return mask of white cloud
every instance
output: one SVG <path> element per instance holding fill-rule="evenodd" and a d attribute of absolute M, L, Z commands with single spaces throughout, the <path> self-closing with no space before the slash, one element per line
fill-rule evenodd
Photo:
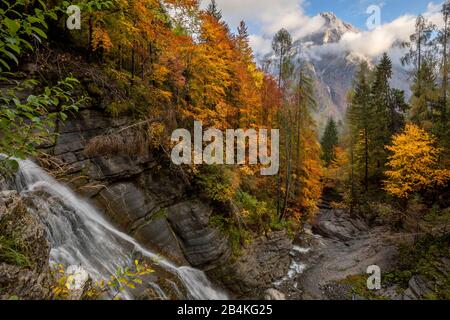
<path fill-rule="evenodd" d="M 251 23 L 253 27 L 258 29 L 258 34 L 252 34 L 251 41 L 254 50 L 260 54 L 266 53 L 270 51 L 271 39 L 279 29 L 284 28 L 291 32 L 294 39 L 298 38 L 319 30 L 324 25 L 324 19 L 319 16 L 310 17 L 305 14 L 303 7 L 307 4 L 305 0 L 215 0 L 222 11 L 223 16 L 232 29 L 236 28 L 241 20 Z M 202 0 L 202 7 L 205 8 L 209 4 L 210 0 Z"/>
<path fill-rule="evenodd" d="M 222 11 L 224 18 L 232 29 L 236 28 L 240 21 L 244 20 L 251 24 L 252 28 L 258 34 L 251 34 L 250 41 L 252 46 L 257 55 L 262 55 L 271 52 L 271 40 L 273 36 L 279 29 L 284 28 L 291 32 L 294 40 L 320 30 L 324 23 L 324 19 L 319 15 L 311 17 L 305 14 L 304 7 L 308 5 L 307 0 L 215 0 Z M 310 48 L 308 55 L 318 57 L 325 53 L 349 51 L 372 58 L 376 57 L 384 52 L 389 51 L 396 42 L 407 41 L 414 30 L 416 15 L 403 15 L 391 22 L 386 23 L 371 31 L 365 31 L 358 33 L 348 33 L 344 35 L 339 43 L 326 44 Z M 441 4 L 430 2 L 424 16 L 432 22 L 438 25 L 442 23 L 442 16 L 440 12 Z M 206 7 L 210 0 L 202 0 L 202 7 Z"/>
<path fill-rule="evenodd" d="M 313 58 L 319 58 L 323 55 L 328 53 L 351 52 L 371 58 L 375 58 L 386 52 L 398 56 L 400 53 L 398 48 L 392 48 L 397 43 L 408 41 L 410 36 L 414 31 L 417 16 L 412 15 L 403 15 L 391 22 L 382 25 L 371 31 L 365 31 L 358 33 L 345 33 L 339 43 L 334 43 L 326 44 L 319 46 L 311 47 L 306 54 Z M 438 26 L 442 26 L 442 15 L 440 12 L 441 4 L 430 3 L 427 10 L 423 15 L 430 21 Z"/>
<path fill-rule="evenodd" d="M 272 49 L 271 46 L 271 39 L 269 38 L 253 34 L 251 35 L 250 36 L 250 44 L 254 51 L 257 55 L 263 56 L 270 53 Z"/>

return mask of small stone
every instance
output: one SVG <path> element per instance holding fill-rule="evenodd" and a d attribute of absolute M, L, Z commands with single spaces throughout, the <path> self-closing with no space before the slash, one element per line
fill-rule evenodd
<path fill-rule="evenodd" d="M 73 265 L 68 267 L 66 271 L 67 275 L 66 287 L 69 289 L 69 300 L 81 300 L 85 293 L 89 289 L 90 283 L 90 277 L 88 271 L 82 267 Z"/>
<path fill-rule="evenodd" d="M 286 300 L 286 298 L 285 294 L 273 288 L 270 288 L 265 291 L 264 299 L 267 300 Z"/>

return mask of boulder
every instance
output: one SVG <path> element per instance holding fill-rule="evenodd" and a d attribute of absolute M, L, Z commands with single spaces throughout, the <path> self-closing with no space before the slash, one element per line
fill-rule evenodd
<path fill-rule="evenodd" d="M 228 263 L 212 271 L 211 274 L 215 277 L 221 280 L 221 282 L 240 297 L 264 297 L 266 290 L 270 288 L 275 281 L 285 276 L 288 272 L 291 260 L 289 254 L 293 247 L 291 238 L 287 235 L 285 231 L 280 231 L 258 238 L 244 248 L 235 262 Z"/>
<path fill-rule="evenodd" d="M 45 230 L 39 219 L 29 212 L 23 199 L 18 195 L 16 191 L 2 191 L 0 194 L 0 234 L 3 241 L 7 239 L 14 242 L 14 250 L 22 256 L 21 263 L 13 259 L 8 259 L 4 256 L 0 258 L 0 288 L 2 288 L 0 295 L 0 299 L 7 299 L 13 296 L 23 299 L 45 299 L 49 298 L 51 294 L 49 288 L 49 260 L 50 248 L 46 236 Z M 0 242 L 0 252 L 3 246 Z"/>
<path fill-rule="evenodd" d="M 338 240 L 344 241 L 348 241 L 352 239 L 363 230 L 367 230 L 368 226 L 359 218 L 350 218 L 348 213 L 343 210 L 333 209 L 335 210 L 324 210 L 318 215 L 313 223 L 312 228 L 313 232 L 328 238 L 332 238 Z"/>
<path fill-rule="evenodd" d="M 407 290 L 405 290 L 404 295 L 404 300 L 418 300 L 423 299 L 432 294 L 433 294 L 432 286 L 431 283 L 421 276 L 419 275 L 415 275 L 409 281 Z"/>

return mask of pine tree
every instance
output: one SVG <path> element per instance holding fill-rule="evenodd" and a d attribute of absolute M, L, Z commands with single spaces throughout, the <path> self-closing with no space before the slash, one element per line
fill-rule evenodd
<path fill-rule="evenodd" d="M 279 71 L 278 69 L 278 85 L 281 90 L 283 80 L 287 77 L 285 73 L 285 68 L 286 64 L 290 62 L 290 56 L 292 49 L 293 44 L 292 42 L 292 38 L 289 32 L 285 29 L 280 29 L 274 37 L 272 42 L 272 46 L 273 50 L 279 59 L 278 64 Z"/>
<path fill-rule="evenodd" d="M 314 88 L 312 79 L 306 73 L 304 67 L 300 66 L 295 79 L 293 102 L 291 116 L 293 140 L 293 149 L 292 156 L 296 164 L 293 168 L 293 184 L 294 194 L 293 198 L 298 202 L 301 211 L 309 215 L 314 214 L 317 209 L 317 204 L 321 196 L 322 162 L 320 158 L 320 143 L 318 139 L 317 126 L 311 114 L 316 109 L 317 103 L 314 96 Z"/>
<path fill-rule="evenodd" d="M 242 55 L 246 61 L 244 62 L 251 63 L 253 62 L 253 53 L 250 45 L 248 29 L 246 23 L 243 21 L 241 21 L 237 29 L 238 33 L 236 37 L 237 46 Z"/>
<path fill-rule="evenodd" d="M 409 49 L 408 53 L 401 59 L 402 65 L 413 65 L 415 69 L 416 77 L 418 79 L 417 86 L 417 91 L 420 95 L 421 87 L 421 78 L 420 74 L 422 69 L 422 64 L 424 60 L 428 55 L 428 51 L 432 40 L 433 33 L 435 30 L 435 26 L 427 20 L 423 15 L 419 15 L 416 20 L 415 31 L 410 37 L 410 41 L 403 43 L 403 46 Z"/>
<path fill-rule="evenodd" d="M 329 166 L 332 161 L 335 160 L 335 149 L 338 144 L 338 132 L 335 120 L 332 118 L 330 118 L 327 123 L 324 134 L 321 141 L 322 151 L 322 159 L 325 163 L 325 166 Z"/>
<path fill-rule="evenodd" d="M 443 4 L 442 10 L 441 10 L 443 18 L 443 25 L 438 34 L 438 42 L 441 48 L 441 76 L 442 80 L 441 82 L 439 106 L 438 105 L 440 116 L 437 131 L 437 135 L 441 143 L 446 149 L 450 150 L 450 137 L 448 113 L 448 109 L 449 79 L 448 79 L 450 71 L 449 51 L 450 29 L 450 0 L 446 0 Z"/>
<path fill-rule="evenodd" d="M 439 92 L 436 77 L 433 66 L 430 60 L 425 59 L 422 63 L 420 72 L 415 76 L 412 88 L 413 92 L 413 96 L 411 100 L 411 108 L 410 117 L 412 122 L 430 131 L 435 131 L 436 113 L 439 96 Z"/>
<path fill-rule="evenodd" d="M 355 176 L 363 180 L 365 190 L 367 191 L 369 186 L 369 180 L 370 148 L 369 144 L 373 136 L 373 123 L 375 111 L 373 109 L 373 105 L 370 101 L 370 83 L 368 78 L 369 74 L 369 69 L 367 63 L 363 62 L 360 66 L 356 79 L 353 91 L 351 94 L 351 100 L 347 115 L 350 127 L 350 132 L 352 143 L 352 153 L 351 158 L 354 160 L 353 163 L 355 167 Z"/>
<path fill-rule="evenodd" d="M 375 176 L 381 176 L 386 158 L 386 154 L 384 146 L 388 143 L 392 133 L 389 130 L 389 113 L 391 98 L 391 90 L 389 82 L 392 76 L 392 62 L 386 53 L 384 53 L 382 58 L 377 66 L 376 66 L 374 82 L 371 89 L 371 101 L 372 107 L 375 113 L 371 123 L 373 133 L 369 148 L 371 152 Z"/>

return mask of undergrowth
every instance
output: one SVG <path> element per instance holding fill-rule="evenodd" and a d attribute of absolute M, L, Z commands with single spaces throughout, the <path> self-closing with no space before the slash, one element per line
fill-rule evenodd
<path fill-rule="evenodd" d="M 15 265 L 21 267 L 30 267 L 31 265 L 30 261 L 25 252 L 22 245 L 19 244 L 17 240 L 0 234 L 0 261 L 11 265 Z"/>

